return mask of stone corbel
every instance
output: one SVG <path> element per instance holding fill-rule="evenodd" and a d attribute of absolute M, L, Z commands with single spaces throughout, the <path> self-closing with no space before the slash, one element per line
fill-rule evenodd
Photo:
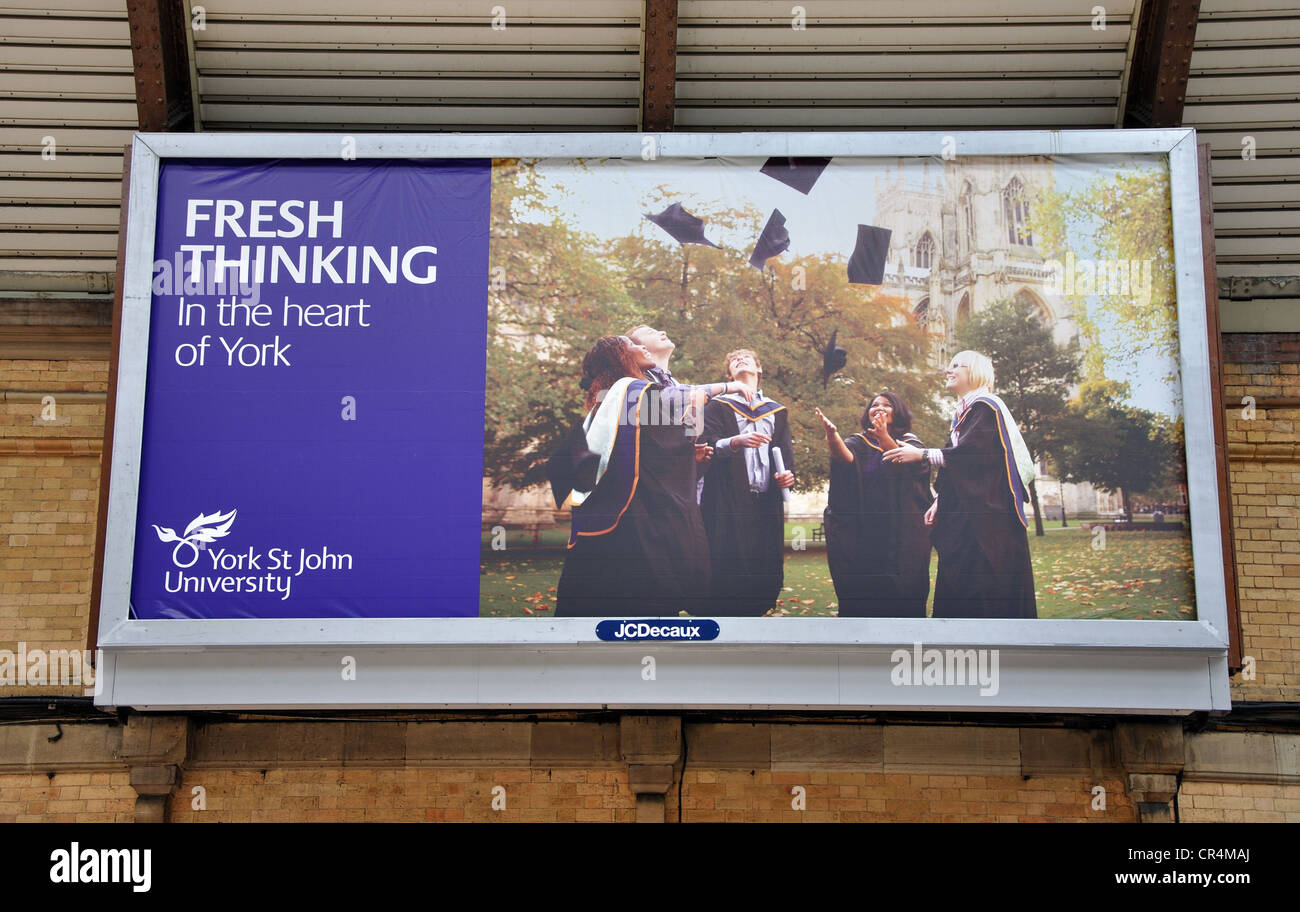
<path fill-rule="evenodd" d="M 136 792 L 135 822 L 161 823 L 166 821 L 168 799 L 180 780 L 180 773 L 188 753 L 190 731 L 187 717 L 182 716 L 134 715 L 127 720 L 118 757 L 129 766 L 131 785 Z"/>
<path fill-rule="evenodd" d="M 1115 730 L 1116 753 L 1125 772 L 1125 786 L 1139 813 L 1139 823 L 1174 823 L 1173 804 L 1177 797 L 1179 786 L 1179 776 L 1184 766 L 1186 749 L 1181 721 L 1152 723 L 1120 723 Z"/>
<path fill-rule="evenodd" d="M 682 729 L 680 716 L 623 716 L 620 720 L 620 754 L 628 764 L 629 785 L 636 799 L 636 823 L 667 823 L 666 797 L 680 772 L 682 752 Z"/>

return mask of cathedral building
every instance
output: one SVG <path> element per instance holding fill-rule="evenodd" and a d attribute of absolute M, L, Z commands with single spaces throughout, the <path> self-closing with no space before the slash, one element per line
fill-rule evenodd
<path fill-rule="evenodd" d="M 1030 209 L 1037 193 L 1054 189 L 1054 166 L 1051 158 L 959 157 L 933 167 L 930 163 L 905 168 L 902 160 L 889 167 L 875 185 L 876 223 L 892 228 L 883 293 L 908 299 L 913 316 L 929 333 L 932 364 L 937 372 L 957 350 L 953 339 L 959 323 L 997 301 L 1022 299 L 1031 303 L 1038 322 L 1051 329 L 1056 344 L 1064 346 L 1079 335 L 1072 303 L 1058 292 L 1051 262 L 1035 245 Z M 1042 463 L 1037 490 L 1044 517 L 1060 519 L 1063 503 L 1066 515 L 1121 513 L 1123 503 L 1119 492 L 1101 492 L 1088 483 L 1063 483 L 1051 475 Z"/>

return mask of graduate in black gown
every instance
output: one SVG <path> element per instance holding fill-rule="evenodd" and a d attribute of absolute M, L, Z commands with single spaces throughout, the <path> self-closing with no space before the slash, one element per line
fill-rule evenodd
<path fill-rule="evenodd" d="M 676 346 L 664 331 L 642 324 L 629 331 L 626 335 L 634 344 L 643 345 L 655 364 L 646 371 L 648 378 L 665 387 L 678 386 L 691 386 L 675 379 L 669 368 L 669 362 Z M 712 448 L 697 439 L 696 448 L 697 470 L 697 501 L 701 495 L 704 476 L 713 454 Z M 724 383 L 705 384 L 698 387 L 709 398 L 727 393 L 747 394 L 747 388 L 738 381 L 731 380 Z"/>
<path fill-rule="evenodd" d="M 761 616 L 774 607 L 783 584 L 784 536 L 784 513 L 781 489 L 794 485 L 792 440 L 785 406 L 763 396 L 758 386 L 762 368 L 754 352 L 742 349 L 727 355 L 727 378 L 741 381 L 747 388 L 746 394 L 726 394 L 710 400 L 704 409 L 704 442 L 713 448 L 713 457 L 704 479 L 701 504 L 710 551 L 712 580 L 710 613 L 719 616 Z"/>
<path fill-rule="evenodd" d="M 621 336 L 602 337 L 583 360 L 583 381 L 589 417 L 572 431 L 546 468 L 557 506 L 572 503 L 572 529 L 558 586 L 555 616 L 622 617 L 676 616 L 682 611 L 704 613 L 708 606 L 709 553 L 696 496 L 696 442 L 702 421 L 690 410 L 699 406 L 704 394 L 687 387 L 664 387 L 647 379 L 645 370 L 654 364 L 644 348 Z"/>
<path fill-rule="evenodd" d="M 1037 610 L 1024 507 L 1027 486 L 1035 476 L 1032 458 L 1006 405 L 993 393 L 993 368 L 987 356 L 967 350 L 954 356 L 945 372 L 947 388 L 959 397 L 949 447 L 922 451 L 903 446 L 885 453 L 884 460 L 901 464 L 927 462 L 941 466 L 936 480 L 937 498 L 928 511 L 925 520 L 933 526 L 932 539 L 939 556 L 933 617 L 968 618 L 1036 618 Z"/>
<path fill-rule="evenodd" d="M 823 421 L 831 461 L 828 505 L 824 513 L 828 562 L 838 601 L 840 617 L 925 617 L 929 592 L 930 534 L 923 517 L 931 501 L 928 466 L 922 462 L 899 464 L 883 462 L 883 453 L 901 446 L 923 449 L 923 444 L 911 431 L 912 415 L 904 403 L 892 392 L 882 392 L 873 397 L 861 419 L 863 432 L 842 440 L 835 425 L 818 409 L 815 414 Z"/>

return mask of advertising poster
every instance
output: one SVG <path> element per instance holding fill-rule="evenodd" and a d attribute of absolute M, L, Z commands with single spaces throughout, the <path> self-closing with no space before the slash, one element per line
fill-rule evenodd
<path fill-rule="evenodd" d="M 1195 620 L 1169 177 L 1165 156 L 1076 156 L 302 161 L 165 160 L 161 170 L 131 606 L 132 618 L 604 618 L 602 638 L 619 638 L 618 618 L 726 618 L 950 618 Z"/>

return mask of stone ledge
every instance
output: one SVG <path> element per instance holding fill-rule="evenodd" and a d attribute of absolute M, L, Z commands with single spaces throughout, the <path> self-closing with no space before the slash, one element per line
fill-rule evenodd
<path fill-rule="evenodd" d="M 798 770 L 812 768 L 824 770 L 882 772 L 884 768 L 884 729 L 877 725 L 829 724 L 772 724 L 770 731 L 771 769 L 776 770 Z"/>
<path fill-rule="evenodd" d="M 127 768 L 127 763 L 119 757 L 124 728 L 116 724 L 99 722 L 91 723 L 64 722 L 58 727 L 52 722 L 33 722 L 29 724 L 0 726 L 0 773 L 62 771 L 120 771 Z"/>
<path fill-rule="evenodd" d="M 0 438 L 0 456 L 61 456 L 100 457 L 102 453 L 102 437 L 68 437 L 26 437 L 11 437 Z"/>
<path fill-rule="evenodd" d="M 1183 775 L 1185 781 L 1207 781 L 1285 784 L 1300 784 L 1300 735 L 1248 732 L 1206 732 L 1186 737 L 1187 757 Z"/>
<path fill-rule="evenodd" d="M 1013 776 L 1021 774 L 1020 731 L 1016 728 L 969 727 L 955 726 L 891 726 L 884 729 L 884 764 L 886 772 L 903 771 L 918 773 L 957 774 L 962 771 L 989 776 Z"/>
<path fill-rule="evenodd" d="M 1228 456 L 1231 461 L 1282 462 L 1300 461 L 1300 444 L 1286 443 L 1270 443 L 1262 444 L 1240 443 L 1228 443 Z"/>

